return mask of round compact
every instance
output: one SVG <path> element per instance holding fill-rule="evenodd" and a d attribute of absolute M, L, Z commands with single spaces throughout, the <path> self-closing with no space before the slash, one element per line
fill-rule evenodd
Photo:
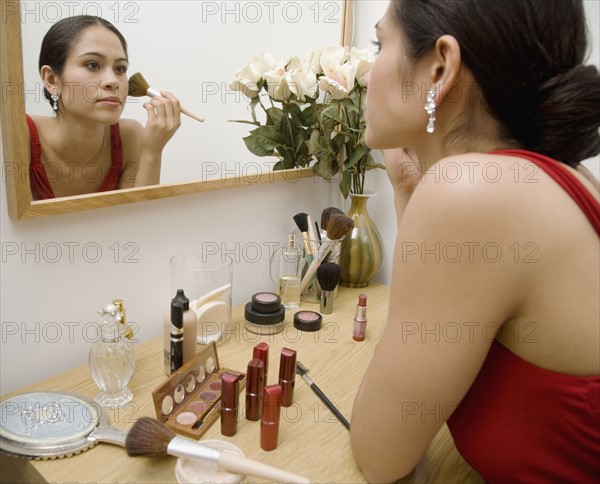
<path fill-rule="evenodd" d="M 183 484 L 204 482 L 225 483 L 240 483 L 246 476 L 232 473 L 221 468 L 215 462 L 198 459 L 178 458 L 175 470 L 175 476 L 178 483 Z M 199 443 L 218 450 L 233 453 L 244 457 L 243 451 L 238 447 L 228 442 L 220 440 L 201 440 Z"/>
<path fill-rule="evenodd" d="M 267 292 L 261 292 L 253 295 L 252 298 L 252 307 L 256 312 L 263 313 L 270 313 L 275 312 L 279 310 L 281 306 L 281 299 L 279 295 L 273 293 Z"/>
<path fill-rule="evenodd" d="M 285 309 L 282 305 L 277 311 L 268 313 L 258 312 L 254 309 L 251 302 L 246 304 L 245 309 L 244 315 L 246 320 L 252 323 L 260 325 L 270 325 L 277 324 L 281 322 L 285 319 Z"/>
<path fill-rule="evenodd" d="M 295 328 L 302 331 L 309 332 L 314 332 L 320 330 L 322 325 L 322 315 L 314 311 L 306 310 L 295 313 L 293 323 Z"/>

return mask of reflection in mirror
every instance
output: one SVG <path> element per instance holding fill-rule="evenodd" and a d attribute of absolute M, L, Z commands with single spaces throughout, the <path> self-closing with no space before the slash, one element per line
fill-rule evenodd
<path fill-rule="evenodd" d="M 351 23 L 345 21 L 351 10 L 351 0 L 277 1 L 157 1 L 71 2 L 8 1 L 2 3 L 2 74 L 3 88 L 2 130 L 9 211 L 14 218 L 27 218 L 216 189 L 312 176 L 308 169 L 271 173 L 271 166 L 277 159 L 257 158 L 246 149 L 242 139 L 249 131 L 249 125 L 228 122 L 234 119 L 249 119 L 248 99 L 228 87 L 236 70 L 244 66 L 256 54 L 267 51 L 277 60 L 294 55 L 303 56 L 310 49 L 339 43 L 345 24 L 347 40 Z M 163 151 L 161 186 L 78 196 L 32 203 L 27 177 L 29 150 L 23 107 L 31 114 L 51 116 L 53 112 L 42 94 L 43 87 L 37 71 L 37 60 L 42 39 L 49 27 L 61 18 L 81 14 L 98 15 L 110 21 L 122 32 L 128 43 L 130 64 L 129 74 L 140 71 L 153 87 L 173 92 L 187 108 L 205 117 L 203 125 L 184 116 L 181 127 Z M 129 98 L 122 117 L 136 119 L 145 125 L 147 115 L 142 106 L 146 98 Z"/>

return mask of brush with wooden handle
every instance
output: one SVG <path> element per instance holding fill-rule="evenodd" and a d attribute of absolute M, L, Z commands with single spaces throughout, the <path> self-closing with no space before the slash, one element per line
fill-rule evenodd
<path fill-rule="evenodd" d="M 330 219 L 327 228 L 327 237 L 324 238 L 320 246 L 318 254 L 308 268 L 301 281 L 300 293 L 303 293 L 312 279 L 315 275 L 318 268 L 332 250 L 336 243 L 353 229 L 354 225 L 353 219 L 345 215 L 339 214 L 333 214 Z"/>
<path fill-rule="evenodd" d="M 249 475 L 276 482 L 311 483 L 309 479 L 230 452 L 214 449 L 191 439 L 177 435 L 162 423 L 155 419 L 148 417 L 142 417 L 136 421 L 128 433 L 125 442 L 125 446 L 129 456 L 162 456 L 167 455 L 212 461 L 216 463 L 222 468 L 234 473 Z"/>
<path fill-rule="evenodd" d="M 152 88 L 142 75 L 141 73 L 134 73 L 129 79 L 129 86 L 128 95 L 134 97 L 140 97 L 147 96 L 151 97 L 160 96 L 160 92 L 156 89 Z M 200 122 L 204 122 L 205 119 L 182 106 L 180 108 L 182 113 Z"/>

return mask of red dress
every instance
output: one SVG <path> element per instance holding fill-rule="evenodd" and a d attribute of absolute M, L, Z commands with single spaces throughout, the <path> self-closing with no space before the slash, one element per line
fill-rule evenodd
<path fill-rule="evenodd" d="M 31 159 L 30 166 L 30 183 L 33 200 L 40 200 L 56 198 L 53 191 L 44 166 L 41 161 L 41 146 L 39 142 L 39 137 L 36 125 L 32 118 L 28 115 L 26 115 L 27 122 L 30 134 Z M 122 156 L 120 132 L 118 123 L 111 126 L 111 146 L 112 150 L 111 159 L 111 167 L 107 173 L 97 191 L 98 192 L 108 191 L 117 189 L 122 170 Z"/>
<path fill-rule="evenodd" d="M 448 426 L 458 449 L 465 459 L 487 482 L 536 483 L 600 483 L 600 376 L 579 377 L 547 370 L 536 366 L 520 358 L 495 340 L 474 383 L 448 421 Z M 535 153 L 518 150 L 503 150 L 492 153 L 520 157 L 532 161 L 559 183 L 581 208 L 595 229 L 600 235 L 600 205 L 579 181 L 559 162 Z"/>

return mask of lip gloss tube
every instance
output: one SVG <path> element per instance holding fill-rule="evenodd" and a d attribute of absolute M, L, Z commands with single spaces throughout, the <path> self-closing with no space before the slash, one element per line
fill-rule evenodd
<path fill-rule="evenodd" d="M 282 389 L 280 385 L 264 386 L 262 410 L 261 427 L 260 444 L 262 449 L 266 451 L 274 450 L 277 446 L 281 404 L 281 399 Z"/>
<path fill-rule="evenodd" d="M 255 358 L 249 362 L 247 369 L 246 400 L 246 420 L 256 421 L 259 420 L 261 416 L 264 381 L 264 365 L 261 359 Z"/>
<path fill-rule="evenodd" d="M 293 402 L 293 396 L 295 383 L 296 365 L 296 351 L 284 347 L 281 352 L 279 372 L 279 384 L 282 388 L 281 406 L 287 407 L 291 406 Z"/>
<path fill-rule="evenodd" d="M 228 373 L 223 373 L 221 376 L 221 434 L 227 436 L 234 436 L 237 432 L 239 389 L 239 381 L 238 377 Z"/>
<path fill-rule="evenodd" d="M 359 296 L 359 301 L 357 306 L 356 313 L 354 320 L 353 329 L 353 339 L 360 342 L 364 341 L 365 337 L 367 322 L 367 297 L 363 292 Z"/>
<path fill-rule="evenodd" d="M 253 353 L 253 359 L 256 358 L 262 360 L 264 367 L 264 375 L 263 377 L 264 385 L 268 385 L 268 368 L 269 346 L 267 342 L 261 342 L 254 346 Z"/>

